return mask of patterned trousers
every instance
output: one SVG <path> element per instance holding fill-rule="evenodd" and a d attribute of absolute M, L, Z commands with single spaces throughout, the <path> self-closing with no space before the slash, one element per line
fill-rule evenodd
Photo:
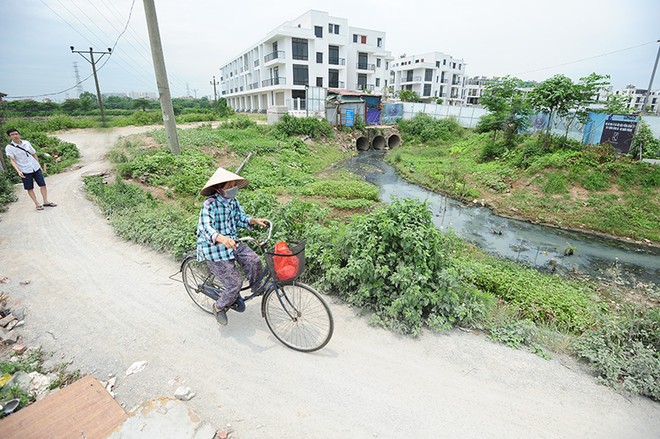
<path fill-rule="evenodd" d="M 240 269 L 235 262 L 238 262 L 250 284 L 253 285 L 252 291 L 255 292 L 258 288 L 257 284 L 261 279 L 263 271 L 263 265 L 258 255 L 246 244 L 237 242 L 237 247 L 234 253 L 236 260 L 206 261 L 207 265 L 212 274 L 221 282 L 224 287 L 220 297 L 216 302 L 217 307 L 224 308 L 230 306 L 239 296 L 243 281 Z"/>

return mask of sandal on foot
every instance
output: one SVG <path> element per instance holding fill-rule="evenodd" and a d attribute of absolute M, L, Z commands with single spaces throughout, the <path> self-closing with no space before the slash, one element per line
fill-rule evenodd
<path fill-rule="evenodd" d="M 44 207 L 42 205 L 38 205 L 37 207 L 36 205 L 36 210 L 44 210 Z"/>
<path fill-rule="evenodd" d="M 50 203 L 46 203 L 42 206 L 51 207 L 55 207 L 58 205 L 52 202 L 48 202 Z"/>

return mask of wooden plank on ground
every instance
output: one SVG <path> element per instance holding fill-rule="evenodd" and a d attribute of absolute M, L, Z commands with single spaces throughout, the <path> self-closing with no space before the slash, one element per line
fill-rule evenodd
<path fill-rule="evenodd" d="M 8 416 L 0 421 L 0 437 L 7 439 L 79 438 L 94 439 L 106 438 L 128 417 L 124 410 L 94 377 L 88 375 L 39 401 Z"/>

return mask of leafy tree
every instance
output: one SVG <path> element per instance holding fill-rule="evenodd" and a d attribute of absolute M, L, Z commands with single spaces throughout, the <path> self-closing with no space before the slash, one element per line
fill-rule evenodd
<path fill-rule="evenodd" d="M 640 148 L 642 151 L 642 158 L 660 159 L 660 139 L 655 137 L 647 122 L 642 119 L 640 119 L 638 128 L 631 145 L 629 152 L 633 157 L 640 157 Z"/>
<path fill-rule="evenodd" d="M 77 99 L 67 99 L 61 104 L 60 105 L 60 109 L 66 114 L 70 114 L 74 113 L 79 110 L 80 110 L 80 101 Z"/>
<path fill-rule="evenodd" d="M 530 92 L 529 97 L 533 108 L 549 115 L 546 135 L 549 136 L 553 117 L 556 115 L 562 117 L 567 115 L 571 109 L 575 107 L 577 102 L 580 98 L 579 92 L 572 80 L 564 75 L 558 74 L 541 83 Z"/>
<path fill-rule="evenodd" d="M 98 102 L 97 97 L 93 94 L 89 92 L 83 92 L 80 96 L 80 106 L 81 110 L 85 111 L 89 111 L 93 109 L 98 109 Z"/>
<path fill-rule="evenodd" d="M 147 99 L 143 98 L 133 99 L 132 104 L 133 108 L 137 109 L 141 109 L 142 111 L 146 111 L 147 108 L 151 108 L 151 102 Z"/>
<path fill-rule="evenodd" d="M 600 75 L 593 73 L 585 77 L 580 78 L 577 84 L 574 84 L 574 88 L 575 98 L 573 110 L 573 115 L 570 120 L 566 125 L 566 131 L 564 137 L 564 142 L 567 139 L 569 130 L 574 121 L 577 120 L 582 123 L 586 122 L 588 118 L 588 114 L 591 109 L 592 105 L 596 103 L 595 97 L 600 89 L 606 88 L 609 84 L 609 75 Z"/>
<path fill-rule="evenodd" d="M 414 91 L 410 90 L 403 90 L 399 91 L 399 96 L 402 101 L 407 102 L 420 102 L 421 100 L 418 93 Z"/>
<path fill-rule="evenodd" d="M 481 103 L 490 113 L 479 120 L 478 130 L 483 132 L 488 131 L 493 131 L 493 141 L 495 141 L 498 131 L 504 132 L 505 143 L 509 146 L 513 145 L 517 133 L 524 130 L 528 125 L 531 112 L 531 108 L 521 89 L 524 85 L 523 81 L 517 78 L 507 76 L 496 81 L 489 82 L 485 87 L 484 91 L 480 100 Z"/>
<path fill-rule="evenodd" d="M 631 110 L 628 106 L 628 99 L 625 95 L 609 94 L 608 96 L 603 110 L 599 111 L 604 113 L 613 114 L 631 114 Z"/>

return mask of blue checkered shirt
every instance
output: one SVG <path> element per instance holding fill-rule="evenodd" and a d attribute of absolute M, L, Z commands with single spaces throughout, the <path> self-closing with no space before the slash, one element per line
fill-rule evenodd
<path fill-rule="evenodd" d="M 247 228 L 251 229 L 249 222 L 249 217 L 245 215 L 239 203 L 235 198 L 228 200 L 217 194 L 207 198 L 201 208 L 197 230 L 197 260 L 200 261 L 208 260 L 215 261 L 235 259 L 234 251 L 215 241 L 218 235 L 222 235 L 237 240 L 237 227 Z"/>

